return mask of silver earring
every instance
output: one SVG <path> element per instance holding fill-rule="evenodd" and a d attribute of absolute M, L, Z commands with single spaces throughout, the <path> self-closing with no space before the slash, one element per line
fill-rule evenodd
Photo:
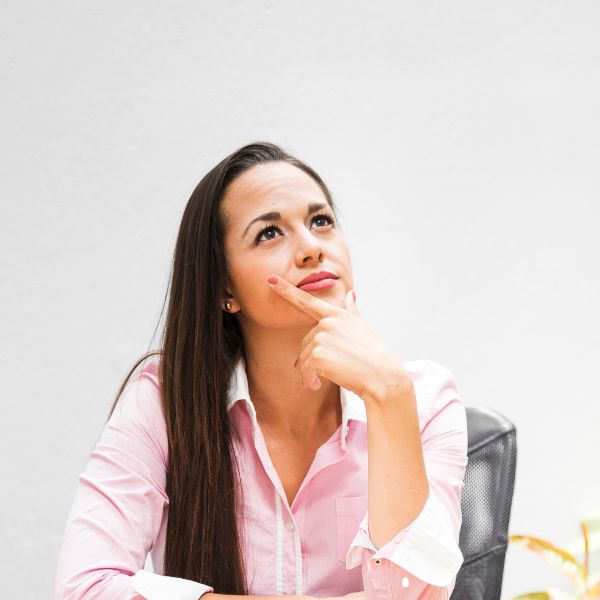
<path fill-rule="evenodd" d="M 225 309 L 228 311 L 230 311 L 232 307 L 232 305 L 231 301 L 227 300 L 225 303 Z"/>

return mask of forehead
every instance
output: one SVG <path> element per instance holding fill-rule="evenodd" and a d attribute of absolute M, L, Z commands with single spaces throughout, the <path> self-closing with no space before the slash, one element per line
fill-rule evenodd
<path fill-rule="evenodd" d="M 309 203 L 327 201 L 325 195 L 316 181 L 301 169 L 285 162 L 273 162 L 256 165 L 247 170 L 230 183 L 226 190 L 221 206 L 224 216 L 231 227 L 240 227 L 245 226 L 247 220 L 267 210 L 283 210 L 287 208 L 300 207 L 304 208 Z"/>

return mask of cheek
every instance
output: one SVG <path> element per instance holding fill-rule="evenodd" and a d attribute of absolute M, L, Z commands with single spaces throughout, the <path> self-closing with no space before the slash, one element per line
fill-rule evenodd
<path fill-rule="evenodd" d="M 242 310 L 244 314 L 244 319 L 252 322 L 256 325 L 270 329 L 285 329 L 291 326 L 298 327 L 309 327 L 315 324 L 313 319 L 275 292 L 271 288 L 266 282 L 267 275 L 265 275 L 265 289 L 260 289 L 260 282 L 252 282 L 251 286 L 246 289 L 246 294 L 242 300 Z"/>
<path fill-rule="evenodd" d="M 237 295 L 243 310 L 249 314 L 258 316 L 261 313 L 271 310 L 277 305 L 276 300 L 281 300 L 272 290 L 267 282 L 268 275 L 273 272 L 282 274 L 284 270 L 272 261 L 260 260 L 251 260 L 248 259 L 236 264 L 232 274 Z"/>
<path fill-rule="evenodd" d="M 326 248 L 326 261 L 330 262 L 333 267 L 337 268 L 338 274 L 346 280 L 346 282 L 350 283 L 352 279 L 352 264 L 350 251 L 345 239 L 337 239 L 330 247 Z"/>
<path fill-rule="evenodd" d="M 348 247 L 345 243 L 342 248 L 341 257 L 342 262 L 343 260 L 344 269 L 346 273 L 349 280 L 348 283 L 351 283 L 352 277 L 352 262 L 350 252 Z"/>
<path fill-rule="evenodd" d="M 351 262 L 351 258 L 349 246 L 344 238 L 341 247 L 342 254 L 348 266 L 350 266 Z"/>

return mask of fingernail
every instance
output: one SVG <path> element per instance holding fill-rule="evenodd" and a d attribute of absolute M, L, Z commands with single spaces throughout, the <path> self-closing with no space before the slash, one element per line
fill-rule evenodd
<path fill-rule="evenodd" d="M 279 277 L 276 275 L 273 274 L 268 277 L 268 282 L 271 284 L 275 284 L 279 281 Z"/>

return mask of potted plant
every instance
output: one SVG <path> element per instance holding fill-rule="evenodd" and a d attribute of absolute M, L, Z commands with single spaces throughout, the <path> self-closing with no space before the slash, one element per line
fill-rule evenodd
<path fill-rule="evenodd" d="M 566 592 L 552 587 L 545 591 L 534 592 L 520 595 L 512 600 L 600 600 L 600 570 L 597 562 L 600 558 L 600 510 L 579 521 L 582 537 L 572 542 L 565 548 L 560 548 L 548 541 L 540 538 L 527 535 L 509 535 L 508 540 L 512 546 L 521 546 L 533 551 L 565 574 L 572 580 L 574 592 Z M 590 558 L 595 558 L 594 568 L 590 568 Z M 578 560 L 575 556 L 583 556 L 583 561 Z"/>

